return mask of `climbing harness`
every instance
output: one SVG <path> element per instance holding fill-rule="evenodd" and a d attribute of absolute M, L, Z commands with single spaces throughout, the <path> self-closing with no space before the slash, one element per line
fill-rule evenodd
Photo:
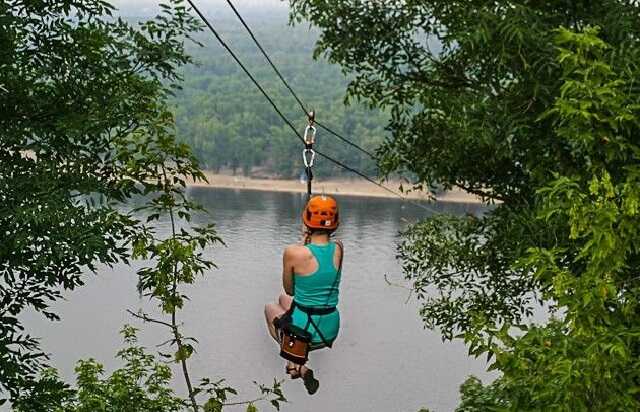
<path fill-rule="evenodd" d="M 341 253 L 338 269 L 334 281 L 328 294 L 326 304 L 322 307 L 310 307 L 304 306 L 292 301 L 290 309 L 282 316 L 274 320 L 274 326 L 281 331 L 281 337 L 280 356 L 290 361 L 299 365 L 304 365 L 308 360 L 308 355 L 311 350 L 319 349 L 325 347 L 332 348 L 333 340 L 326 339 L 319 327 L 312 317 L 314 315 L 327 315 L 333 313 L 338 309 L 334 306 L 327 306 L 332 293 L 336 288 L 341 274 L 344 251 L 342 242 L 336 241 Z M 303 329 L 292 324 L 291 316 L 296 307 L 307 315 L 307 323 Z M 309 330 L 309 326 L 313 326 L 322 341 L 322 344 L 313 345 Z"/>
<path fill-rule="evenodd" d="M 305 167 L 305 171 L 307 179 L 307 201 L 310 201 L 312 190 L 312 181 L 313 177 L 312 168 L 314 164 L 316 154 L 313 148 L 314 142 L 315 144 L 316 129 L 314 125 L 315 119 L 315 112 L 312 111 L 308 113 L 308 124 L 305 129 L 304 134 L 304 139 L 303 160 Z"/>

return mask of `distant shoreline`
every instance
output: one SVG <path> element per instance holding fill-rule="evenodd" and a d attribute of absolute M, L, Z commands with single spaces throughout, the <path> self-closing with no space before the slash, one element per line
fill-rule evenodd
<path fill-rule="evenodd" d="M 243 190 L 252 190 L 276 192 L 306 193 L 306 184 L 297 180 L 271 179 L 262 179 L 213 173 L 209 171 L 204 171 L 209 183 L 200 182 L 196 183 L 190 182 L 188 186 L 202 187 L 225 188 Z M 313 180 L 314 193 L 323 193 L 331 195 L 362 197 L 398 198 L 392 194 L 366 181 L 341 179 L 329 180 Z M 460 190 L 453 190 L 436 196 L 437 201 L 448 202 L 482 204 L 481 198 Z M 429 200 L 428 193 L 415 191 L 403 194 L 405 198 L 415 200 Z M 386 187 L 399 193 L 400 182 L 385 182 Z"/>

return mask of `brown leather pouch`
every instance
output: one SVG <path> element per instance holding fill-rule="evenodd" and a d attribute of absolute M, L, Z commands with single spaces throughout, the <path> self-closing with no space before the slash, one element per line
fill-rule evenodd
<path fill-rule="evenodd" d="M 281 338 L 281 347 L 280 356 L 294 363 L 301 365 L 305 364 L 308 360 L 308 356 L 311 339 L 310 333 L 300 328 L 290 324 L 283 326 Z"/>

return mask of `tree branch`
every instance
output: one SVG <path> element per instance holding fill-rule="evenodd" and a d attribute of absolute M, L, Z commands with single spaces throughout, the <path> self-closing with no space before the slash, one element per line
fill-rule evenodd
<path fill-rule="evenodd" d="M 252 404 L 258 402 L 268 399 L 268 395 L 264 395 L 264 396 L 251 400 L 247 401 L 243 401 L 224 403 L 221 405 L 225 406 L 244 405 Z"/>
<path fill-rule="evenodd" d="M 136 313 L 128 309 L 127 308 L 127 312 L 133 316 L 146 322 L 158 324 L 165 326 L 169 328 L 174 329 L 175 326 L 169 323 L 155 319 L 150 317 L 146 314 L 142 313 L 143 314 Z"/>
<path fill-rule="evenodd" d="M 199 407 L 196 400 L 187 365 L 187 356 L 181 356 L 180 361 L 183 374 L 186 383 L 191 404 L 194 412 L 198 412 Z M 182 352 L 184 346 L 182 340 L 176 321 L 176 309 L 175 305 L 172 305 L 171 314 L 171 323 L 175 341 L 179 351 Z M 172 290 L 171 293 L 174 300 L 177 295 L 178 262 L 175 262 L 173 268 Z M 171 236 L 174 241 L 177 237 L 175 219 L 173 207 L 169 206 L 168 210 L 170 218 L 171 228 Z M 162 169 L 162 173 L 165 183 L 171 183 L 168 179 L 166 169 L 163 164 Z"/>
<path fill-rule="evenodd" d="M 483 198 L 484 199 L 490 199 L 497 200 L 505 203 L 508 199 L 502 196 L 493 193 L 489 193 L 482 190 L 471 187 L 461 183 L 456 182 L 454 185 L 459 188 L 467 192 Z"/>

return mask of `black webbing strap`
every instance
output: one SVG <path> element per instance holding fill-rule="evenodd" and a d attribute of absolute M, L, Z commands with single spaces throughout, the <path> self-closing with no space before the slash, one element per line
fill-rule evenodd
<path fill-rule="evenodd" d="M 311 167 L 306 167 L 307 188 L 307 202 L 311 199 L 312 189 L 312 183 L 313 175 Z"/>
<path fill-rule="evenodd" d="M 337 308 L 335 306 L 331 307 L 310 307 L 298 304 L 294 300 L 293 304 L 303 312 L 306 314 L 311 315 L 327 315 L 334 312 Z"/>
<path fill-rule="evenodd" d="M 308 318 L 308 322 L 306 326 L 305 325 L 305 329 L 306 331 L 310 323 L 313 327 L 314 327 L 322 341 L 324 345 L 330 348 L 332 347 L 333 341 L 328 341 L 324 336 L 320 329 L 317 325 L 313 320 L 310 314 L 307 314 Z"/>

